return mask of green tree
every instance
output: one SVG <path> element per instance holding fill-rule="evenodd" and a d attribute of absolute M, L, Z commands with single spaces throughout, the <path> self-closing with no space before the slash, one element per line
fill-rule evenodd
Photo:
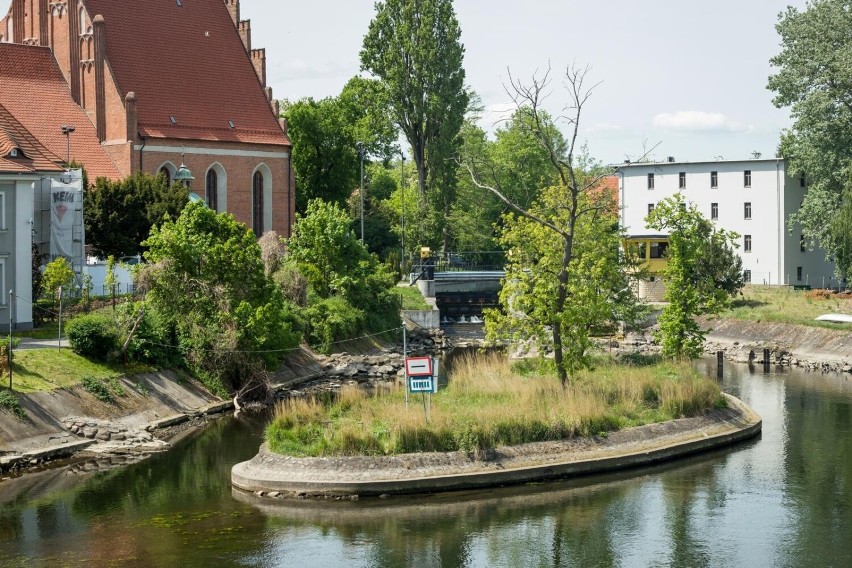
<path fill-rule="evenodd" d="M 519 223 L 509 216 L 503 244 L 509 249 L 510 259 L 501 299 L 505 314 L 490 312 L 486 323 L 490 339 L 500 339 L 502 334 L 508 334 L 514 339 L 532 339 L 546 347 L 552 347 L 556 366 L 561 382 L 565 385 L 570 375 L 587 364 L 588 337 L 593 328 L 609 321 L 624 321 L 629 324 L 640 314 L 633 294 L 625 278 L 634 267 L 627 255 L 618 255 L 619 230 L 615 218 L 617 207 L 600 188 L 601 181 L 610 172 L 593 163 L 577 143 L 583 107 L 592 92 L 584 86 L 587 70 L 571 66 L 567 69 L 565 77 L 569 99 L 571 134 L 567 145 L 558 145 L 547 128 L 541 103 L 549 88 L 549 69 L 542 79 L 534 77 L 529 86 L 513 80 L 512 86 L 519 107 L 528 109 L 533 127 L 531 132 L 546 153 L 558 179 L 555 189 L 546 190 L 529 208 L 524 208 L 508 196 L 509 191 L 482 181 L 494 178 L 488 166 L 466 156 L 464 164 L 475 186 L 493 193 L 511 212 L 523 218 L 520 231 L 513 230 Z M 605 248 L 597 248 L 599 243 L 609 243 Z"/>
<path fill-rule="evenodd" d="M 393 118 L 410 144 L 418 176 L 418 186 L 423 196 L 434 184 L 446 184 L 455 171 L 450 161 L 456 153 L 457 135 L 463 122 L 469 99 L 465 86 L 465 72 L 463 68 L 464 49 L 460 41 L 461 32 L 451 0 L 388 0 L 376 4 L 376 14 L 365 37 L 360 55 L 362 69 L 369 71 L 384 83 Z"/>
<path fill-rule="evenodd" d="M 330 339 L 345 339 L 360 331 L 381 332 L 398 327 L 398 302 L 391 292 L 396 278 L 388 268 L 367 252 L 351 228 L 350 220 L 345 210 L 336 205 L 318 200 L 309 202 L 306 214 L 298 218 L 293 230 L 293 236 L 287 242 L 288 256 L 287 263 L 296 266 L 309 283 L 309 300 L 308 322 L 310 334 L 325 322 L 317 321 L 337 312 L 345 319 L 345 337 L 324 332 L 315 337 L 327 346 Z"/>
<path fill-rule="evenodd" d="M 659 202 L 646 219 L 647 226 L 652 229 L 665 232 L 670 236 L 666 255 L 667 265 L 663 272 L 663 279 L 666 285 L 664 299 L 668 304 L 660 315 L 658 337 L 665 356 L 678 359 L 698 358 L 701 354 L 706 333 L 695 320 L 697 316 L 718 313 L 728 307 L 732 296 L 740 291 L 744 283 L 741 260 L 735 251 L 737 234 L 720 229 L 701 215 L 695 206 L 685 202 L 680 193 Z"/>
<path fill-rule="evenodd" d="M 67 289 L 74 281 L 75 275 L 71 263 L 64 257 L 58 257 L 46 265 L 42 279 L 42 293 L 56 301 L 59 287 L 61 286 Z"/>
<path fill-rule="evenodd" d="M 572 199 L 568 187 L 558 185 L 544 189 L 525 215 L 508 214 L 499 243 L 509 251 L 506 275 L 500 294 L 501 310 L 486 312 L 486 329 L 489 340 L 532 341 L 541 348 L 554 350 L 560 376 L 564 384 L 568 377 L 590 364 L 591 334 L 605 330 L 618 322 L 634 323 L 643 312 L 628 282 L 636 267 L 636 259 L 619 252 L 622 235 L 619 229 L 615 205 L 607 195 L 582 193 L 577 204 L 585 209 L 594 208 L 598 213 L 580 216 L 572 221 L 570 211 L 562 205 Z M 571 257 L 566 262 L 565 239 L 553 238 L 569 231 L 572 237 Z M 587 175 L 577 171 L 578 178 L 588 179 Z"/>
<path fill-rule="evenodd" d="M 188 189 L 179 184 L 169 186 L 163 176 L 154 176 L 143 173 L 137 173 L 123 180 L 114 182 L 100 177 L 94 187 L 86 191 L 84 215 L 87 243 L 91 245 L 94 254 L 103 257 L 112 255 L 118 258 L 135 255 L 143 251 L 142 243 L 148 236 L 153 226 L 162 222 L 165 217 L 173 220 L 178 216 L 188 201 Z"/>
<path fill-rule="evenodd" d="M 834 250 L 834 259 L 837 265 L 837 272 L 840 277 L 852 281 L 852 170 L 850 170 L 849 177 L 843 192 L 841 205 L 831 220 L 829 230 L 833 238 Z"/>
<path fill-rule="evenodd" d="M 303 213 L 309 200 L 319 198 L 342 205 L 359 185 L 360 165 L 356 145 L 359 141 L 364 143 L 367 155 L 385 159 L 395 151 L 396 131 L 387 112 L 387 103 L 382 84 L 377 81 L 355 77 L 346 84 L 338 97 L 329 97 L 319 100 L 305 98 L 291 103 L 285 101 L 283 114 L 288 120 L 293 147 L 293 165 L 296 172 L 298 212 Z"/>
<path fill-rule="evenodd" d="M 776 28 L 781 38 L 781 52 L 770 60 L 777 72 L 769 77 L 768 88 L 775 93 L 774 104 L 780 108 L 789 107 L 794 124 L 782 133 L 779 153 L 789 160 L 791 174 L 807 176 L 808 190 L 801 208 L 790 220 L 801 222 L 804 235 L 810 242 L 819 242 L 831 256 L 835 253 L 844 235 L 833 231 L 838 225 L 827 222 L 838 210 L 852 161 L 852 87 L 852 10 L 848 0 L 812 0 L 803 12 L 791 6 L 780 14 Z M 839 272 L 848 272 L 850 266 L 839 266 Z"/>
<path fill-rule="evenodd" d="M 190 203 L 175 221 L 166 221 L 159 227 L 154 227 L 144 245 L 149 248 L 145 256 L 152 264 L 142 269 L 138 276 L 140 288 L 147 292 L 146 299 L 152 311 L 169 322 L 179 349 L 185 353 L 188 367 L 216 392 L 235 391 L 241 392 L 266 385 L 267 371 L 274 369 L 286 350 L 298 345 L 298 335 L 292 332 L 291 317 L 280 290 L 266 276 L 260 248 L 252 231 L 228 214 L 218 214 L 199 203 Z"/>
<path fill-rule="evenodd" d="M 519 207 L 528 208 L 539 195 L 542 189 L 559 183 L 559 175 L 550 160 L 547 147 L 552 147 L 559 156 L 565 153 L 566 141 L 547 112 L 539 112 L 539 125 L 529 108 L 520 108 L 514 112 L 511 118 L 496 131 L 495 141 L 489 140 L 486 134 L 474 121 L 475 117 L 469 117 L 460 133 L 462 151 L 466 162 L 476 164 L 481 176 Z M 502 222 L 501 217 L 508 207 L 494 195 L 484 194 L 467 176 L 461 175 L 456 199 L 451 211 L 449 224 L 452 228 L 452 245 L 454 250 L 493 250 L 496 246 L 496 236 Z M 540 144 L 537 133 L 540 129 L 547 141 L 546 145 Z"/>

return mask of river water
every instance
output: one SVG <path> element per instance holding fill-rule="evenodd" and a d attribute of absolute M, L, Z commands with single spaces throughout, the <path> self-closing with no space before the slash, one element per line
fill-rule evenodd
<path fill-rule="evenodd" d="M 744 366 L 727 366 L 723 388 L 753 406 L 765 420 L 762 438 L 728 449 L 665 465 L 595 478 L 477 492 L 353 502 L 268 501 L 232 494 L 228 479 L 231 466 L 256 454 L 265 418 L 223 419 L 178 444 L 171 452 L 128 466 L 86 473 L 82 467 L 56 469 L 0 483 L 0 566 L 296 566 L 300 568 L 337 566 L 498 567 L 577 566 L 791 566 L 852 567 L 852 378 L 794 371 L 767 375 Z M 715 377 L 715 364 L 701 363 Z"/>

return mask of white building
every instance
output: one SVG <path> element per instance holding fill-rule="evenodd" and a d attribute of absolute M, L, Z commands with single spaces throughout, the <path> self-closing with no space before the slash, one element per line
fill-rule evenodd
<path fill-rule="evenodd" d="M 661 237 L 645 225 L 645 217 L 658 202 L 679 192 L 706 217 L 725 229 L 739 234 L 739 250 L 747 282 L 772 285 L 782 284 L 821 287 L 835 285 L 834 265 L 826 261 L 824 250 L 810 250 L 806 247 L 798 224 L 789 227 L 789 217 L 799 209 L 807 189 L 806 179 L 789 175 L 783 159 L 755 159 L 738 161 L 682 162 L 669 158 L 667 162 L 626 164 L 619 168 L 621 179 L 620 188 L 621 220 L 629 236 L 648 241 L 649 256 L 652 260 L 658 247 L 649 246 Z"/>

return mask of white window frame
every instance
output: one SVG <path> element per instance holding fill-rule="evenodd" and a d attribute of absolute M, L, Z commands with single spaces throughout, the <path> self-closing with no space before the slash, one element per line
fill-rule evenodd
<path fill-rule="evenodd" d="M 743 239 L 743 244 L 744 252 L 747 253 L 751 253 L 753 248 L 753 242 L 752 235 L 744 235 Z"/>
<path fill-rule="evenodd" d="M 716 202 L 712 203 L 711 204 L 711 220 L 718 220 L 719 210 L 719 204 Z"/>
<path fill-rule="evenodd" d="M 744 202 L 744 219 L 747 220 L 751 220 L 752 218 L 752 202 Z"/>

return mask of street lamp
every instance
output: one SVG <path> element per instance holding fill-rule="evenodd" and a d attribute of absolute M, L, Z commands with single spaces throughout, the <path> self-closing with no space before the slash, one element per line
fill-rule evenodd
<path fill-rule="evenodd" d="M 405 194 L 404 190 L 405 182 L 404 172 L 405 158 L 404 153 L 401 149 L 401 179 L 400 186 L 402 210 L 401 235 L 401 256 L 400 265 L 401 271 L 404 275 L 405 259 Z"/>
<path fill-rule="evenodd" d="M 61 130 L 62 134 L 66 137 L 66 166 L 70 165 L 70 135 L 75 131 L 75 127 L 71 125 L 62 125 Z"/>
<path fill-rule="evenodd" d="M 182 159 L 181 164 L 174 176 L 173 183 L 180 184 L 188 188 L 191 188 L 191 182 L 195 179 L 190 170 L 184 163 L 185 155 L 186 154 L 182 154 Z"/>
<path fill-rule="evenodd" d="M 361 233 L 361 244 L 364 245 L 364 180 L 363 169 L 365 152 L 365 148 L 363 142 L 356 142 L 356 147 L 360 160 L 360 211 Z"/>

